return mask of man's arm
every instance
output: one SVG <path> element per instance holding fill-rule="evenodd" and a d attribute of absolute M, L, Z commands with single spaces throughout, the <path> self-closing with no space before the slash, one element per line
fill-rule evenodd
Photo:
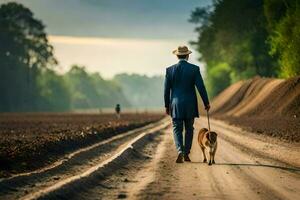
<path fill-rule="evenodd" d="M 208 97 L 206 89 L 201 75 L 199 67 L 197 67 L 195 80 L 195 84 L 197 88 L 197 89 L 199 92 L 203 102 L 206 110 L 209 110 L 210 106 Z"/>
<path fill-rule="evenodd" d="M 166 113 L 169 114 L 170 102 L 170 100 L 171 86 L 170 81 L 168 76 L 167 69 L 166 72 L 164 84 L 164 98 Z"/>

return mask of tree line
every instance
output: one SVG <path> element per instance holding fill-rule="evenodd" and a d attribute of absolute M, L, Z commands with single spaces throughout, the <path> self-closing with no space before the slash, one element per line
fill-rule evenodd
<path fill-rule="evenodd" d="M 21 4 L 15 3 L 8 3 L 0 5 L 0 108 L 0 112 L 47 111 L 66 111 L 76 109 L 105 108 L 112 108 L 118 103 L 125 107 L 159 107 L 162 103 L 161 90 L 157 90 L 157 84 L 163 84 L 163 77 L 151 77 L 136 75 L 121 74 L 110 80 L 103 79 L 99 73 L 88 73 L 84 66 L 73 65 L 69 71 L 61 75 L 54 70 L 58 63 L 53 53 L 53 48 L 49 43 L 44 24 L 39 20 L 35 18 L 32 12 Z M 155 84 L 149 84 L 153 81 L 159 81 Z M 128 80 L 134 77 L 134 81 L 128 81 Z M 139 87 L 139 92 L 133 93 Z M 151 93 L 151 101 L 148 96 Z"/>
<path fill-rule="evenodd" d="M 229 85 L 239 80 L 250 78 L 257 75 L 265 77 L 274 77 L 287 78 L 300 75 L 300 56 L 298 55 L 300 51 L 300 8 L 299 0 L 214 0 L 212 6 L 195 8 L 192 13 L 189 21 L 195 24 L 198 37 L 196 41 L 191 42 L 200 54 L 200 60 L 206 64 L 206 78 L 210 96 L 215 96 L 221 91 Z"/>
<path fill-rule="evenodd" d="M 163 90 L 164 80 L 163 76 L 155 76 L 149 77 L 145 75 L 133 74 L 128 74 L 124 73 L 122 74 L 118 74 L 114 77 L 114 81 L 121 84 L 123 92 L 125 96 L 129 101 L 132 106 L 139 108 L 161 108 L 163 105 Z"/>

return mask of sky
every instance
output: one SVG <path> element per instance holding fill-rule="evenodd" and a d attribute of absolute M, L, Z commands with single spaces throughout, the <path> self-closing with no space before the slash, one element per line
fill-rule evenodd
<path fill-rule="evenodd" d="M 167 0 L 16 0 L 32 10 L 35 18 L 42 20 L 46 27 L 50 42 L 54 47 L 54 53 L 59 62 L 58 71 L 63 72 L 67 71 L 72 64 L 84 65 L 91 72 L 99 72 L 104 78 L 112 78 L 115 74 L 124 72 L 131 73 L 136 73 L 150 75 L 163 75 L 166 67 L 177 62 L 176 57 L 171 54 L 172 50 L 181 45 L 188 45 L 188 42 L 197 38 L 193 31 L 194 26 L 188 22 L 191 11 L 197 7 L 211 5 L 211 0 L 187 0 L 183 1 Z M 192 50 L 190 61 L 200 66 L 203 72 L 203 65 L 196 60 L 200 56 Z M 0 3 L 10 2 L 12 0 L 0 0 Z"/>

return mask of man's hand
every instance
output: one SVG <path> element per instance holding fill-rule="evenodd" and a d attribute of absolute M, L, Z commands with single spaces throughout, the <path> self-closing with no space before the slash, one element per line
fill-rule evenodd
<path fill-rule="evenodd" d="M 209 111 L 210 109 L 210 104 L 209 104 L 205 106 L 205 110 Z"/>
<path fill-rule="evenodd" d="M 170 113 L 169 112 L 169 108 L 167 107 L 165 108 L 165 112 L 168 116 Z"/>

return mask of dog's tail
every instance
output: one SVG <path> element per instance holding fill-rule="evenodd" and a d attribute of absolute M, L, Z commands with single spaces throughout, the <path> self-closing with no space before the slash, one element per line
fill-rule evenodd
<path fill-rule="evenodd" d="M 206 128 L 201 128 L 199 132 L 199 133 L 204 132 L 204 133 L 208 131 L 208 129 Z"/>

